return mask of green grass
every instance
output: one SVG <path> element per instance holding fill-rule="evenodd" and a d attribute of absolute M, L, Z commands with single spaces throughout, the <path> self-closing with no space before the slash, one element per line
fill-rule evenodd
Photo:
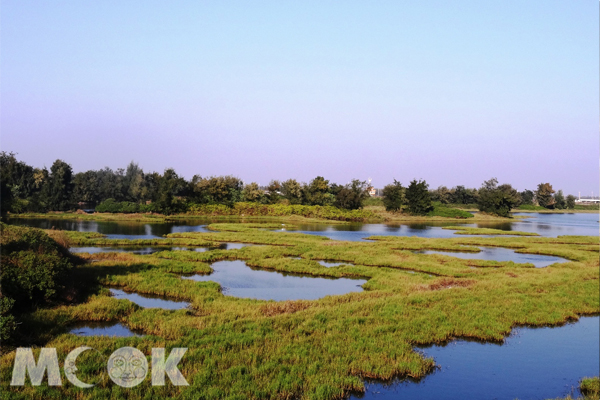
<path fill-rule="evenodd" d="M 456 208 L 452 208 L 446 205 L 443 205 L 437 202 L 434 205 L 434 209 L 427 214 L 428 216 L 432 217 L 436 216 L 448 218 L 456 218 L 465 219 L 474 218 L 473 214 Z"/>
<path fill-rule="evenodd" d="M 167 240 L 180 244 L 239 242 L 264 244 L 235 250 L 214 250 L 205 252 L 165 251 L 145 256 L 122 253 L 104 253 L 82 256 L 88 262 L 76 268 L 79 274 L 94 282 L 92 294 L 83 303 L 36 310 L 20 322 L 33 335 L 21 344 L 56 347 L 61 361 L 72 348 L 87 344 L 107 356 L 120 346 L 134 346 L 148 355 L 151 347 L 185 347 L 189 349 L 180 365 L 190 387 L 152 387 L 148 379 L 134 390 L 119 389 L 104 377 L 94 389 L 80 390 L 66 384 L 61 387 L 9 387 L 15 352 L 5 348 L 0 363 L 1 389 L 6 398 L 128 398 L 239 399 L 280 398 L 341 399 L 351 391 L 363 391 L 363 378 L 421 377 L 433 370 L 434 362 L 414 350 L 414 345 L 440 343 L 456 337 L 501 341 L 514 325 L 553 325 L 583 315 L 600 313 L 598 237 L 459 237 L 439 239 L 412 237 L 374 236 L 372 242 L 344 242 L 313 235 L 269 231 L 274 225 L 223 223 L 209 225 L 210 233 L 170 233 Z M 244 260 L 248 265 L 278 271 L 330 277 L 360 277 L 368 279 L 363 292 L 322 298 L 314 301 L 280 302 L 225 297 L 217 283 L 179 279 L 181 273 L 209 273 L 211 263 L 220 260 Z M 463 259 L 442 255 L 413 253 L 416 249 L 478 251 L 479 246 L 500 246 L 521 252 L 558 256 L 570 260 L 539 269 L 529 264 Z M 189 310 L 166 311 L 141 308 L 126 300 L 110 297 L 104 286 L 118 286 L 130 291 L 167 296 L 192 303 Z M 78 337 L 67 333 L 67 325 L 79 321 L 118 321 L 149 336 L 128 338 Z M 70 234 L 69 240 L 94 241 L 107 239 L 93 235 Z M 325 259 L 352 264 L 327 269 L 315 261 Z M 91 376 L 103 367 L 100 363 L 86 372 Z"/>

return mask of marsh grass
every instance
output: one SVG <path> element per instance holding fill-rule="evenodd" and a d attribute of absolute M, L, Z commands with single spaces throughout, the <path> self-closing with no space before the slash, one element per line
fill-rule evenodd
<path fill-rule="evenodd" d="M 235 250 L 217 249 L 205 252 L 164 251 L 148 255 L 104 253 L 81 255 L 88 262 L 76 268 L 96 290 L 81 304 L 38 310 L 21 321 L 32 333 L 27 342 L 56 348 L 61 359 L 75 347 L 88 344 L 107 356 L 118 347 L 129 345 L 150 355 L 150 347 L 188 347 L 180 368 L 190 387 L 152 387 L 148 379 L 133 391 L 105 383 L 83 392 L 70 386 L 9 388 L 14 352 L 8 350 L 0 360 L 1 391 L 15 398 L 133 398 L 234 399 L 283 398 L 340 399 L 351 392 L 364 391 L 364 378 L 390 379 L 397 376 L 421 378 L 434 369 L 434 361 L 414 350 L 414 346 L 445 342 L 457 337 L 501 342 L 514 325 L 554 325 L 600 311 L 598 237 L 458 237 L 446 239 L 381 236 L 371 236 L 372 242 L 344 242 L 313 235 L 271 231 L 271 224 L 210 224 L 208 233 L 180 233 L 168 235 L 169 245 L 191 245 L 197 243 L 240 242 L 262 244 Z M 367 278 L 362 292 L 311 300 L 277 302 L 226 297 L 217 283 L 180 279 L 183 274 L 211 272 L 210 264 L 222 260 L 242 260 L 252 267 L 310 276 Z M 413 250 L 479 251 L 478 246 L 508 247 L 520 252 L 560 256 L 570 260 L 537 269 L 530 264 L 462 259 L 448 256 L 419 254 Z M 143 332 L 147 336 L 126 338 L 80 337 L 67 333 L 69 324 L 83 321 L 113 321 Z M 190 309 L 173 311 L 142 308 L 126 300 L 111 298 L 105 286 L 113 286 L 140 293 L 152 294 L 190 302 Z M 316 261 L 324 259 L 353 264 L 326 269 Z M 71 236 L 88 244 L 104 238 Z M 128 246 L 139 242 L 127 241 Z"/>

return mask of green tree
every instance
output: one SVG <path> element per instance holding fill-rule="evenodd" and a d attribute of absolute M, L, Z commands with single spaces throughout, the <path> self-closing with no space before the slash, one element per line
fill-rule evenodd
<path fill-rule="evenodd" d="M 143 170 L 137 164 L 132 161 L 128 166 L 125 173 L 123 180 L 123 194 L 125 199 L 129 201 L 137 202 L 141 201 L 145 194 L 146 189 Z"/>
<path fill-rule="evenodd" d="M 557 190 L 559 191 L 554 195 L 555 206 L 557 209 L 562 209 L 566 208 L 566 200 L 562 190 Z"/>
<path fill-rule="evenodd" d="M 535 196 L 537 201 L 540 206 L 551 209 L 555 207 L 555 201 L 553 195 L 555 192 L 552 187 L 549 183 L 540 183 L 536 192 L 535 191 Z"/>
<path fill-rule="evenodd" d="M 303 199 L 302 198 L 302 186 L 294 179 L 288 179 L 282 183 L 281 188 L 282 193 L 284 198 L 288 200 L 290 204 L 301 204 Z"/>
<path fill-rule="evenodd" d="M 268 204 L 274 204 L 278 203 L 282 196 L 282 187 L 281 183 L 277 180 L 272 180 L 267 187 L 267 189 L 265 195 L 265 200 L 266 200 Z"/>
<path fill-rule="evenodd" d="M 383 197 L 382 201 L 387 211 L 396 211 L 400 210 L 405 203 L 405 196 L 404 189 L 402 184 L 394 179 L 394 183 L 384 186 L 382 193 Z"/>
<path fill-rule="evenodd" d="M 221 176 L 205 178 L 195 175 L 192 180 L 191 184 L 192 188 L 192 194 L 195 201 L 206 204 L 224 204 L 232 207 L 234 203 L 242 200 L 243 182 L 238 178 L 231 176 Z"/>
<path fill-rule="evenodd" d="M 569 209 L 574 209 L 575 207 L 575 200 L 576 200 L 575 196 L 571 195 L 568 195 L 566 198 L 566 207 Z"/>
<path fill-rule="evenodd" d="M 448 204 L 452 201 L 453 193 L 445 186 L 439 186 L 438 188 L 430 192 L 432 201 L 438 201 L 443 204 Z"/>
<path fill-rule="evenodd" d="M 100 194 L 98 177 L 96 171 L 89 170 L 91 171 L 82 172 L 75 174 L 73 180 L 74 187 L 73 192 L 73 197 L 74 203 L 82 202 L 95 204 L 99 202 L 99 194 Z"/>
<path fill-rule="evenodd" d="M 496 178 L 485 181 L 479 191 L 479 199 L 478 206 L 480 211 L 505 217 L 508 217 L 512 208 L 518 206 L 520 203 L 520 197 L 517 191 L 509 184 L 505 184 L 498 186 L 498 182 Z"/>
<path fill-rule="evenodd" d="M 353 179 L 350 183 L 344 186 L 337 192 L 334 205 L 340 208 L 352 210 L 361 208 L 364 200 L 369 197 L 367 190 L 367 184 L 365 181 L 361 181 L 357 179 Z"/>
<path fill-rule="evenodd" d="M 459 204 L 472 204 L 477 203 L 478 199 L 478 194 L 477 189 L 469 189 L 464 186 L 459 185 L 453 188 L 453 202 Z"/>
<path fill-rule="evenodd" d="M 258 183 L 254 182 L 251 182 L 251 183 L 244 186 L 243 193 L 243 199 L 248 202 L 259 202 L 261 201 L 264 194 L 262 190 L 260 190 Z"/>
<path fill-rule="evenodd" d="M 535 194 L 533 191 L 527 189 L 519 193 L 521 200 L 521 204 L 532 205 L 534 204 L 534 200 Z"/>
<path fill-rule="evenodd" d="M 334 201 L 334 197 L 329 191 L 329 181 L 320 176 L 318 176 L 312 180 L 309 185 L 304 187 L 304 196 L 305 202 L 309 205 L 329 205 Z"/>
<path fill-rule="evenodd" d="M 424 215 L 433 209 L 432 201 L 431 198 L 426 181 L 417 180 L 413 180 L 407 188 L 405 194 L 409 212 L 416 215 Z"/>
<path fill-rule="evenodd" d="M 73 189 L 72 176 L 72 170 L 71 166 L 58 158 L 53 164 L 50 170 L 50 174 L 47 188 L 48 204 L 50 210 L 57 211 L 65 211 L 72 207 L 72 193 Z"/>
<path fill-rule="evenodd" d="M 184 205 L 179 197 L 184 193 L 187 188 L 187 185 L 184 179 L 179 177 L 173 169 L 166 169 L 162 177 L 161 178 L 158 190 L 158 196 L 157 205 L 162 212 L 166 214 L 182 211 L 184 207 Z"/>

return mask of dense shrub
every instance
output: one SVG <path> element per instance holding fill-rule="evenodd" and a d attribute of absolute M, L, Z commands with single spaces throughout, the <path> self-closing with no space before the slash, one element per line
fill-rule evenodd
<path fill-rule="evenodd" d="M 38 229 L 13 226 L 0 223 L 0 260 L 2 267 L 0 274 L 2 285 L 2 291 L 0 295 L 0 307 L 2 314 L 0 320 L 2 340 L 8 339 L 15 328 L 15 318 L 22 313 L 43 305 L 54 302 L 64 290 L 69 271 L 73 266 L 69 252 L 57 243 L 43 231 Z"/>

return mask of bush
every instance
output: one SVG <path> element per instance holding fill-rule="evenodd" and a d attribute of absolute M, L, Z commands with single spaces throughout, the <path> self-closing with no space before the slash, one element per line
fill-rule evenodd
<path fill-rule="evenodd" d="M 1 234 L 0 239 L 1 248 L 0 252 L 2 292 L 0 296 L 0 308 L 2 312 L 0 329 L 3 341 L 9 339 L 16 327 L 15 318 L 22 313 L 43 305 L 53 303 L 65 289 L 69 272 L 73 266 L 68 250 L 58 244 L 43 231 L 39 229 L 12 226 L 0 223 Z"/>

